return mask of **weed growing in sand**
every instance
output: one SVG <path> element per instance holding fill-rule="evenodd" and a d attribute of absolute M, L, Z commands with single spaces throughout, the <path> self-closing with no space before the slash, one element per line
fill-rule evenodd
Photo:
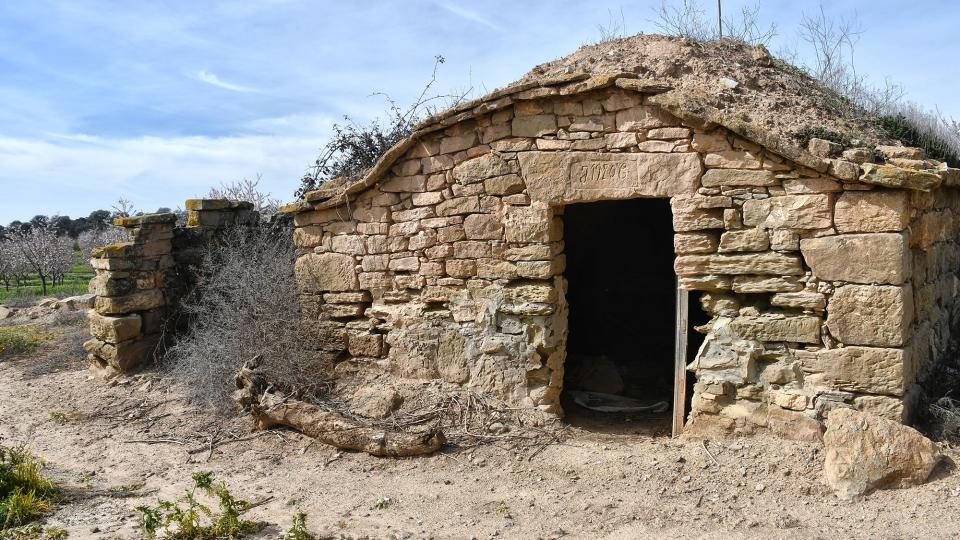
<path fill-rule="evenodd" d="M 10 354 L 28 353 L 34 351 L 38 348 L 45 342 L 53 338 L 52 334 L 40 331 L 38 325 L 16 325 L 14 326 L 0 327 L 0 357 Z"/>
<path fill-rule="evenodd" d="M 303 512 L 297 512 L 293 517 L 292 524 L 289 530 L 281 536 L 281 540 L 312 540 L 316 538 L 307 530 L 306 525 L 307 514 Z"/>
<path fill-rule="evenodd" d="M 0 530 L 18 527 L 50 512 L 52 508 L 57 489 L 53 482 L 42 475 L 43 463 L 22 447 L 9 449 L 0 446 Z"/>
<path fill-rule="evenodd" d="M 384 510 L 390 507 L 394 503 L 393 499 L 387 496 L 380 496 L 371 509 Z"/>
<path fill-rule="evenodd" d="M 239 538 L 258 530 L 259 526 L 254 522 L 241 519 L 251 506 L 245 501 L 234 498 L 223 483 L 215 486 L 213 474 L 209 472 L 199 472 L 192 475 L 194 486 L 174 502 L 159 500 L 157 505 L 152 507 L 140 506 L 135 509 L 141 513 L 141 530 L 146 538 L 153 539 L 162 531 L 164 538 L 201 540 L 219 538 Z M 215 514 L 212 509 L 197 499 L 198 491 L 216 499 L 219 507 L 219 512 Z"/>
<path fill-rule="evenodd" d="M 10 529 L 0 530 L 0 540 L 63 540 L 69 537 L 65 529 L 58 527 L 52 527 L 44 528 L 39 525 L 34 524 Z"/>

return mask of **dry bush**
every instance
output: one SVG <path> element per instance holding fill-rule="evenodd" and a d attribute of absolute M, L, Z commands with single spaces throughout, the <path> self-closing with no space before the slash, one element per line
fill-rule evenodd
<path fill-rule="evenodd" d="M 724 39 L 746 43 L 752 45 L 766 45 L 777 36 L 776 25 L 772 24 L 762 28 L 759 18 L 760 11 L 759 4 L 743 6 L 737 17 L 718 17 L 722 22 L 707 15 L 706 9 L 701 6 L 700 0 L 683 0 L 676 2 L 662 0 L 661 5 L 655 10 L 656 18 L 652 23 L 666 34 L 702 41 L 710 41 Z"/>
<path fill-rule="evenodd" d="M 262 175 L 258 173 L 255 180 L 244 178 L 238 181 L 227 183 L 222 183 L 219 188 L 211 188 L 206 197 L 213 199 L 225 199 L 249 202 L 253 204 L 255 210 L 263 216 L 268 216 L 276 214 L 282 204 L 281 200 L 272 197 L 271 193 L 263 191 L 259 185 L 262 179 Z"/>
<path fill-rule="evenodd" d="M 234 387 L 234 377 L 246 361 L 258 356 L 271 381 L 286 387 L 308 389 L 317 385 L 323 370 L 301 334 L 296 284 L 292 270 L 296 252 L 289 229 L 261 226 L 228 228 L 210 247 L 196 271 L 194 289 L 182 300 L 175 318 L 176 326 L 185 329 L 165 352 L 163 363 L 173 379 L 181 384 L 190 399 L 224 411 L 232 407 L 231 394 Z"/>

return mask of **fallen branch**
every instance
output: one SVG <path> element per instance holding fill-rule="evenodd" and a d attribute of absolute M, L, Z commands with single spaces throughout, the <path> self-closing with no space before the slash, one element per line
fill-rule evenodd
<path fill-rule="evenodd" d="M 446 443 L 445 435 L 438 429 L 420 433 L 393 432 L 362 425 L 338 413 L 323 410 L 316 406 L 302 401 L 283 397 L 275 392 L 262 373 L 256 370 L 258 363 L 256 358 L 245 364 L 236 377 L 237 392 L 234 399 L 244 408 L 250 411 L 258 429 L 267 429 L 279 425 L 287 426 L 327 444 L 343 449 L 362 451 L 375 456 L 390 457 L 401 457 L 430 454 L 436 451 Z"/>

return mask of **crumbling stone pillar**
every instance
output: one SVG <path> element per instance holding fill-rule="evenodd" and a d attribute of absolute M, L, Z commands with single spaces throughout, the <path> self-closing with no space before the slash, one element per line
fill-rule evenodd
<path fill-rule="evenodd" d="M 96 274 L 89 284 L 90 292 L 97 295 L 94 307 L 89 314 L 92 339 L 83 344 L 92 368 L 106 376 L 119 372 L 125 372 L 139 365 L 152 354 L 160 340 L 167 302 L 164 291 L 169 271 L 173 268 L 172 241 L 176 214 L 166 213 L 116 219 L 115 225 L 129 229 L 131 241 L 107 245 L 93 251 L 91 262 Z"/>
<path fill-rule="evenodd" d="M 92 369 L 105 377 L 129 371 L 150 359 L 163 337 L 168 316 L 175 310 L 180 300 L 192 287 L 193 270 L 201 261 L 212 240 L 228 226 L 257 224 L 258 216 L 251 203 L 218 199 L 187 200 L 188 224 L 186 228 L 176 226 L 176 215 L 172 213 L 156 214 L 116 219 L 115 224 L 130 231 L 130 241 L 112 244 L 93 251 L 91 263 L 96 273 L 89 286 L 90 292 L 97 295 L 94 308 L 89 315 L 92 338 L 84 344 Z"/>

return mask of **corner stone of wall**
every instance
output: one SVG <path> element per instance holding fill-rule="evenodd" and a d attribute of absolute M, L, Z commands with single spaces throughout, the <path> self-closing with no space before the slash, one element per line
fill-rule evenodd
<path fill-rule="evenodd" d="M 187 200 L 188 224 L 187 228 L 177 227 L 175 213 L 166 213 L 117 218 L 114 224 L 128 230 L 130 241 L 111 244 L 92 251 L 91 264 L 96 274 L 89 284 L 89 291 L 97 296 L 94 307 L 89 313 L 91 339 L 84 343 L 91 369 L 105 378 L 131 371 L 151 358 L 163 338 L 167 317 L 175 308 L 180 298 L 190 290 L 190 267 L 198 264 L 208 243 L 218 232 L 231 225 L 247 225 L 256 223 L 258 217 L 251 203 L 217 199 Z"/>

